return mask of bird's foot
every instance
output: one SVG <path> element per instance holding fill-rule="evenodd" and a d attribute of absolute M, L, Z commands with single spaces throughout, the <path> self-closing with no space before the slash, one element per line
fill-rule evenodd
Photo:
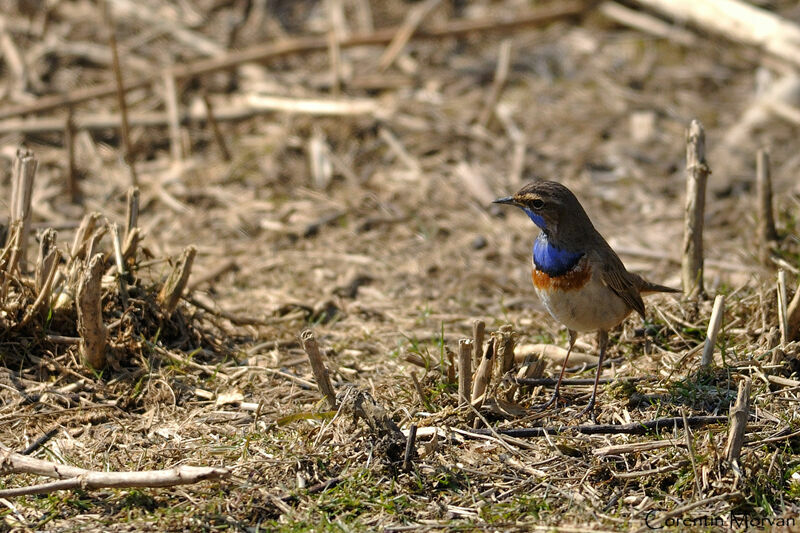
<path fill-rule="evenodd" d="M 596 414 L 594 410 L 595 404 L 595 399 L 596 398 L 592 397 L 589 402 L 589 403 L 576 417 L 581 418 L 589 413 L 592 423 L 597 424 Z"/>
<path fill-rule="evenodd" d="M 532 409 L 536 410 L 543 411 L 554 405 L 558 406 L 557 405 L 561 395 L 557 392 L 555 392 L 548 401 L 542 404 L 538 405 L 532 406 Z"/>

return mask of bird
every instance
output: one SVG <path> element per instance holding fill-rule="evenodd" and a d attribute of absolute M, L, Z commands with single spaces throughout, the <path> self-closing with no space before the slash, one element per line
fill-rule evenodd
<path fill-rule="evenodd" d="M 559 390 L 570 354 L 576 341 L 578 332 L 597 331 L 598 360 L 592 393 L 588 404 L 578 417 L 589 413 L 593 420 L 599 378 L 608 342 L 608 331 L 621 323 L 633 310 L 645 319 L 645 307 L 642 296 L 653 293 L 677 293 L 681 290 L 650 282 L 626 269 L 620 258 L 594 226 L 578 199 L 565 185 L 554 181 L 538 180 L 527 184 L 513 195 L 495 199 L 493 203 L 510 205 L 520 208 L 540 230 L 532 249 L 532 279 L 535 291 L 550 315 L 567 328 L 569 336 L 567 353 L 551 399 L 538 407 L 543 410 L 558 402 Z"/>

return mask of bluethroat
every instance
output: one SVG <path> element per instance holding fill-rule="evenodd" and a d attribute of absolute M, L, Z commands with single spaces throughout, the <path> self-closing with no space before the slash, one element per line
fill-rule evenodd
<path fill-rule="evenodd" d="M 533 245 L 533 263 L 532 278 L 535 289 L 544 306 L 554 318 L 566 326 L 569 333 L 568 351 L 552 397 L 539 408 L 544 409 L 556 403 L 567 362 L 577 337 L 577 332 L 596 331 L 599 353 L 593 389 L 588 405 L 579 416 L 590 413 L 593 419 L 598 382 L 608 341 L 608 331 L 618 325 L 634 310 L 644 318 L 646 314 L 642 295 L 658 292 L 681 292 L 675 289 L 649 282 L 638 275 L 627 271 L 619 257 L 595 228 L 575 195 L 564 185 L 551 181 L 536 181 L 525 186 L 512 196 L 497 199 L 493 203 L 508 204 L 521 208 L 541 231 Z"/>

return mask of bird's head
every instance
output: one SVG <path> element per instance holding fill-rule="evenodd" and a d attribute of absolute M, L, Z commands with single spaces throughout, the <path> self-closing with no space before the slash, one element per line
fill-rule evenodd
<path fill-rule="evenodd" d="M 569 189 L 559 183 L 551 181 L 536 181 L 525 186 L 512 196 L 499 198 L 492 203 L 513 205 L 523 210 L 535 224 L 549 235 L 555 235 L 564 224 L 569 222 L 568 218 L 586 216 L 576 197 Z"/>

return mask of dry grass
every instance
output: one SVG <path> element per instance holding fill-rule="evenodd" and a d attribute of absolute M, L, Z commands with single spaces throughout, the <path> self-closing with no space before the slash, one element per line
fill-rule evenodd
<path fill-rule="evenodd" d="M 773 365 L 777 336 L 775 264 L 760 265 L 756 231 L 756 149 L 769 147 L 779 235 L 775 253 L 787 266 L 791 298 L 799 265 L 796 126 L 773 116 L 732 147 L 724 141 L 754 97 L 757 67 L 778 76 L 769 59 L 723 41 L 704 39 L 693 49 L 625 29 L 594 13 L 502 35 L 488 32 L 457 39 L 412 40 L 382 76 L 378 68 L 385 45 L 340 50 L 338 85 L 332 78 L 328 51 L 299 54 L 177 83 L 180 109 L 202 106 L 202 87 L 216 109 L 240 108 L 251 93 L 324 100 L 335 96 L 376 101 L 381 112 L 330 117 L 277 111 L 220 123 L 233 159 L 224 161 L 211 129 L 193 121 L 180 126 L 185 158 L 175 163 L 168 127 L 131 127 L 142 197 L 139 225 L 145 235 L 136 262 L 139 279 L 126 326 L 111 330 L 115 364 L 100 376 L 79 364 L 76 346 L 49 341 L 45 334 L 76 335 L 74 322 L 37 321 L 24 330 L 3 330 L 0 363 L 0 443 L 19 451 L 53 429 L 35 456 L 101 470 L 155 469 L 184 463 L 233 467 L 234 475 L 225 481 L 168 489 L 78 491 L 0 501 L 1 528 L 72 530 L 80 528 L 331 530 L 477 529 L 526 530 L 540 524 L 619 530 L 640 527 L 675 510 L 680 517 L 793 517 L 797 515 L 798 346 L 785 344 L 783 360 Z M 582 435 L 568 432 L 537 439 L 464 435 L 476 413 L 458 403 L 456 383 L 447 379 L 448 349 L 455 353 L 477 317 L 486 321 L 488 333 L 512 323 L 519 344 L 567 342 L 565 332 L 542 311 L 529 284 L 529 249 L 536 230 L 522 216 L 494 211 L 487 203 L 535 175 L 560 179 L 576 191 L 590 215 L 630 268 L 664 284 L 678 285 L 684 190 L 684 130 L 693 117 L 705 123 L 711 168 L 706 219 L 706 291 L 728 297 L 713 370 L 701 371 L 699 360 L 713 298 L 692 303 L 664 296 L 648 299 L 649 321 L 630 319 L 612 335 L 608 376 L 644 378 L 601 386 L 599 423 L 622 424 L 669 416 L 727 414 L 743 376 L 752 378 L 751 413 L 738 470 L 725 460 L 726 424 L 632 435 Z M 165 33 L 151 21 L 115 14 L 124 75 L 135 81 L 166 62 L 181 63 L 201 55 L 207 39 L 224 49 L 326 31 L 332 17 L 325 7 L 343 5 L 348 32 L 364 32 L 362 2 L 295 2 L 270 10 L 200 1 L 193 8 L 152 0 L 150 10 L 186 31 Z M 73 205 L 64 191 L 68 163 L 61 132 L 11 133 L 0 126 L 0 168 L 10 169 L 17 145 L 24 140 L 40 161 L 32 200 L 34 227 L 56 227 L 63 250 L 84 213 L 96 211 L 124 226 L 129 175 L 121 165 L 119 129 L 79 130 L 75 150 L 83 203 Z M 55 2 L 47 14 L 25 12 L 23 2 L 1 16 L 28 68 L 24 91 L 6 63 L 2 107 L 36 96 L 112 80 L 106 37 L 93 3 Z M 337 392 L 351 385 L 370 393 L 402 429 L 418 424 L 417 455 L 409 472 L 366 422 L 325 410 L 297 335 L 311 326 L 324 353 Z M 576 425 L 590 388 L 567 387 L 567 406 L 540 414 L 527 408 L 546 399 L 549 389 L 520 389 L 511 414 L 487 407 L 480 412 L 497 428 Z M 181 250 L 197 245 L 190 291 L 170 321 L 158 320 L 156 295 Z M 529 6 L 509 1 L 437 6 L 424 23 L 434 26 L 455 18 L 512 17 Z M 488 125 L 479 126 L 503 38 L 511 38 L 510 72 Z M 129 113 L 164 112 L 161 86 L 129 92 Z M 410 6 L 397 0 L 370 4 L 375 26 L 399 25 Z M 75 106 L 75 120 L 116 109 L 113 96 Z M 122 315 L 117 294 L 107 290 L 106 325 Z M 35 483 L 31 475 L 0 478 L 0 489 Z M 409 353 L 429 358 L 429 370 L 405 362 Z M 788 18 L 798 13 L 791 2 L 773 3 Z M 409 375 L 417 372 L 425 398 L 421 400 Z M 443 428 L 436 438 L 421 428 Z M 63 120 L 61 108 L 46 115 Z"/>

